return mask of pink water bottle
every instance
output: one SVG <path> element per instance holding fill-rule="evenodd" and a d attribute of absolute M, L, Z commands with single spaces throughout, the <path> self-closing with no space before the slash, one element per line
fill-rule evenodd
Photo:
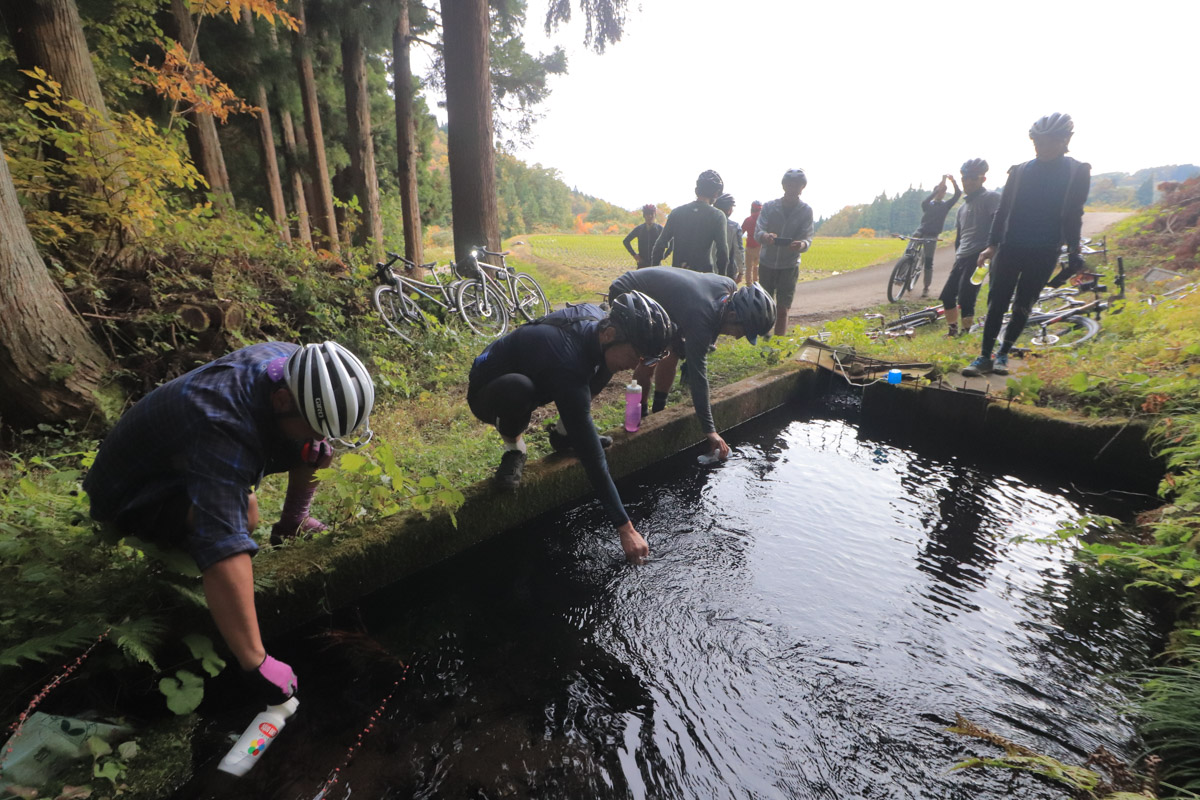
<path fill-rule="evenodd" d="M 642 388 L 635 380 L 626 386 L 626 399 L 625 430 L 631 433 L 637 431 L 640 425 L 641 417 Z"/>

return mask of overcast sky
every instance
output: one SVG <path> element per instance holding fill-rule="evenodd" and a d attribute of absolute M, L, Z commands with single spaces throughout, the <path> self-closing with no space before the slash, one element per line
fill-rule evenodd
<path fill-rule="evenodd" d="M 546 39 L 543 29 L 545 0 L 529 0 L 526 46 L 537 53 L 560 43 L 569 53 L 569 74 L 556 78 L 529 147 L 515 153 L 526 161 L 558 169 L 567 185 L 630 209 L 652 201 L 676 206 L 693 199 L 694 178 L 704 169 L 717 169 L 738 203 L 735 214 L 748 213 L 750 200 L 778 197 L 780 176 L 788 167 L 803 167 L 810 180 L 804 196 L 819 216 L 915 185 L 929 187 L 968 158 L 983 157 L 992 165 L 989 185 L 1002 186 L 1008 165 L 1033 157 L 1027 131 L 1034 119 L 1054 111 L 1070 112 L 1077 126 L 1070 154 L 1093 165 L 1093 172 L 1126 171 L 1164 164 L 1200 163 L 1200 108 L 1195 47 L 1200 25 L 1200 0 L 1143 0 L 1139 2 L 1052 0 L 953 1 L 653 0 L 631 0 L 624 38 L 599 56 L 584 48 L 581 16 Z"/>

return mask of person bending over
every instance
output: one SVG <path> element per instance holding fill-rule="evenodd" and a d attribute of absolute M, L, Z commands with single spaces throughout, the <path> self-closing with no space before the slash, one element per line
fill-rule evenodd
<path fill-rule="evenodd" d="M 481 421 L 496 427 L 506 448 L 493 480 L 498 489 L 511 490 L 518 488 L 526 461 L 526 446 L 523 436 L 535 409 L 553 401 L 559 413 L 561 430 L 551 437 L 552 447 L 572 446 L 618 533 L 626 557 L 634 562 L 648 555 L 648 545 L 629 519 L 609 472 L 601 441 L 590 413 L 591 400 L 608 384 L 614 373 L 633 368 L 641 362 L 652 364 L 664 355 L 676 331 L 663 306 L 639 292 L 630 292 L 615 298 L 608 316 L 597 305 L 581 304 L 561 309 L 522 326 L 491 343 L 472 363 L 466 400 L 473 414 Z"/>
<path fill-rule="evenodd" d="M 707 375 L 707 359 L 710 347 L 720 334 L 746 338 L 753 345 L 759 336 L 770 332 L 776 320 L 775 303 L 761 286 L 754 284 L 739 289 L 729 277 L 661 267 L 652 267 L 625 273 L 611 284 L 608 297 L 615 298 L 629 291 L 640 291 L 660 303 L 678 324 L 678 334 L 669 354 L 655 365 L 642 364 L 635 369 L 634 378 L 643 387 L 642 414 L 647 415 L 649 382 L 654 379 L 653 412 L 661 411 L 675 378 L 676 365 L 680 357 L 687 359 L 688 367 L 686 374 L 696 415 L 713 452 L 723 459 L 730 453 L 728 446 L 716 430 L 712 414 Z"/>
<path fill-rule="evenodd" d="M 317 485 L 314 472 L 331 464 L 335 449 L 360 447 L 372 438 L 368 419 L 374 403 L 374 387 L 363 362 L 334 341 L 303 346 L 274 342 L 245 347 L 159 386 L 127 411 L 105 438 L 83 484 L 89 496 L 93 518 L 115 533 L 188 550 L 201 571 L 204 594 L 217 627 L 239 664 L 257 684 L 266 703 L 278 704 L 296 692 L 297 680 L 292 668 L 265 653 L 255 610 L 251 557 L 259 548 L 250 535 L 259 521 L 255 488 L 266 474 L 288 472 L 288 486 L 281 519 L 272 527 L 272 543 L 325 528 L 308 514 Z M 345 439 L 361 429 L 365 432 L 353 443 Z"/>

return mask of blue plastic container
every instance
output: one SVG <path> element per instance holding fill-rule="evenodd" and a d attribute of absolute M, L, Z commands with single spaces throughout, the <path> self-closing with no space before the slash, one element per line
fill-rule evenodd
<path fill-rule="evenodd" d="M 899 384 L 902 382 L 903 374 L 899 369 L 891 369 L 887 374 L 887 382 L 890 384 Z"/>

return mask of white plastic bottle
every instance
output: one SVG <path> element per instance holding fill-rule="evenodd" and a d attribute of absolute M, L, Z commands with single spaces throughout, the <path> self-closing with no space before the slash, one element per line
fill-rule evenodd
<path fill-rule="evenodd" d="M 631 433 L 637 431 L 640 425 L 641 414 L 642 388 L 635 380 L 626 386 L 626 401 L 625 430 Z"/>
<path fill-rule="evenodd" d="M 267 706 L 265 710 L 257 715 L 236 743 L 217 766 L 219 770 L 237 777 L 245 775 L 254 765 L 284 727 L 288 718 L 294 714 L 300 702 L 294 695 L 282 704 Z"/>

